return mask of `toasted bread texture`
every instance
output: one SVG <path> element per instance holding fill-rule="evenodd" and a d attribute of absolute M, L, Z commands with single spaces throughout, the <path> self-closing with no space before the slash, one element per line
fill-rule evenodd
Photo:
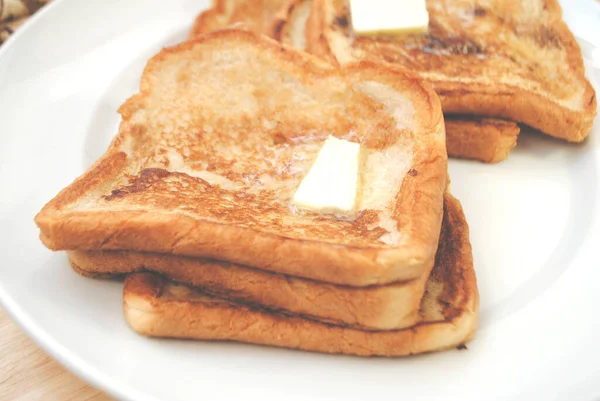
<path fill-rule="evenodd" d="M 174 282 L 196 288 L 207 294 L 237 302 L 261 306 L 274 310 L 282 310 L 325 322 L 368 330 L 387 330 L 407 327 L 416 324 L 420 318 L 419 307 L 428 275 L 410 281 L 380 286 L 354 287 L 336 285 L 279 274 L 264 271 L 230 263 L 207 259 L 125 251 L 104 252 L 84 251 L 70 251 L 69 257 L 72 268 L 81 275 L 94 278 L 116 278 L 130 273 L 148 271 L 158 273 Z"/>
<path fill-rule="evenodd" d="M 148 270 L 159 274 L 175 282 L 197 288 L 206 293 L 237 302 L 258 305 L 273 310 L 282 310 L 326 322 L 368 330 L 387 330 L 403 328 L 416 324 L 420 319 L 420 305 L 429 271 L 419 279 L 386 285 L 362 288 L 334 285 L 259 270 L 226 262 L 205 259 L 125 251 L 117 252 L 70 251 L 69 256 L 71 264 L 75 271 L 87 276 L 103 278 Z M 468 242 L 468 234 L 459 202 L 447 193 L 445 197 L 445 211 L 440 241 L 454 241 L 449 235 L 459 238 L 460 242 Z M 442 244 L 438 256 L 438 261 L 443 262 L 441 255 L 450 252 L 447 245 Z"/>
<path fill-rule="evenodd" d="M 214 258 L 268 270 L 338 284 L 362 286 L 419 278 L 429 267 L 436 248 L 442 218 L 447 166 L 444 125 L 438 96 L 429 86 L 403 70 L 366 62 L 337 69 L 312 56 L 248 31 L 222 30 L 163 51 L 149 61 L 142 78 L 141 91 L 120 108 L 123 120 L 118 133 L 105 155 L 43 208 L 36 218 L 43 242 L 52 250 L 132 250 Z M 292 196 L 329 134 L 362 144 L 359 202 L 356 213 L 346 216 L 308 212 L 290 207 Z"/>
<path fill-rule="evenodd" d="M 469 341 L 473 335 L 478 321 L 478 295 L 467 225 L 461 209 L 455 200 L 449 199 L 434 269 L 428 281 L 420 309 L 421 320 L 410 328 L 401 330 L 379 331 L 366 331 L 315 321 L 284 312 L 265 309 L 258 306 L 229 301 L 170 281 L 164 277 L 153 273 L 135 273 L 127 277 L 124 288 L 124 314 L 129 325 L 137 332 L 148 336 L 213 340 L 230 340 L 321 352 L 360 355 L 402 356 L 451 348 Z"/>
<path fill-rule="evenodd" d="M 271 36 L 282 43 L 305 51 L 307 50 L 306 33 L 306 25 L 312 9 L 312 0 L 292 0 L 280 12 L 274 20 Z"/>
<path fill-rule="evenodd" d="M 363 59 L 403 65 L 415 71 L 433 84 L 442 101 L 444 113 L 474 114 L 505 118 L 529 125 L 550 135 L 575 142 L 581 142 L 590 132 L 596 112 L 596 98 L 594 90 L 586 78 L 580 48 L 562 18 L 562 12 L 557 0 L 530 0 L 523 2 L 508 0 L 491 2 L 483 0 L 463 2 L 451 0 L 431 0 L 427 2 L 430 18 L 429 34 L 425 35 L 409 35 L 401 37 L 362 37 L 354 35 L 347 0 L 314 0 L 311 12 L 307 22 L 307 50 L 331 61 L 343 64 Z"/>
<path fill-rule="evenodd" d="M 189 34 L 192 39 L 207 33 L 227 27 L 234 26 L 253 31 L 270 36 L 273 29 L 273 24 L 276 17 L 279 13 L 284 12 L 287 4 L 287 0 L 255 0 L 251 1 L 243 0 L 213 0 L 212 7 L 199 15 L 195 20 Z"/>
<path fill-rule="evenodd" d="M 219 0 L 214 3 L 212 8 L 203 12 L 197 19 L 190 33 L 191 38 L 204 34 L 213 30 L 234 26 L 257 31 L 272 37 L 284 44 L 303 50 L 307 50 L 306 31 L 306 26 L 312 7 L 312 0 L 284 0 L 253 3 L 252 9 L 248 10 L 250 2 L 238 0 Z M 504 120 L 473 116 L 466 118 L 451 115 L 445 117 L 448 155 L 454 157 L 472 159 L 490 163 L 500 161 L 506 158 L 516 143 L 520 129 L 516 123 Z"/>
<path fill-rule="evenodd" d="M 516 145 L 520 129 L 515 122 L 505 120 L 475 116 L 445 115 L 448 155 L 452 157 L 478 160 L 487 163 L 494 163 L 504 160 Z M 283 43 L 307 51 L 306 25 L 312 9 L 313 0 L 293 0 L 280 13 L 273 24 L 273 31 L 272 36 Z M 262 18 L 270 18 L 267 14 Z"/>
<path fill-rule="evenodd" d="M 520 130 L 519 126 L 513 122 L 505 120 L 472 116 L 450 116 L 445 117 L 446 139 L 447 151 L 449 156 L 456 158 L 461 158 L 477 160 L 487 163 L 496 163 L 506 159 L 512 150 L 516 145 Z"/>

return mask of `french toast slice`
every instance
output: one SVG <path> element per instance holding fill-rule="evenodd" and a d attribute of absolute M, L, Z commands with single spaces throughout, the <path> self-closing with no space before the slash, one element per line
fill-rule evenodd
<path fill-rule="evenodd" d="M 273 23 L 279 14 L 285 11 L 288 0 L 213 0 L 211 8 L 204 11 L 196 17 L 189 34 L 191 39 L 213 31 L 229 27 L 241 28 L 270 36 L 273 29 Z"/>
<path fill-rule="evenodd" d="M 217 260 L 128 251 L 69 251 L 69 258 L 72 269 L 85 277 L 105 279 L 118 279 L 128 274 L 147 271 L 157 273 L 176 283 L 186 285 L 211 295 L 236 302 L 258 305 L 274 310 L 281 310 L 325 322 L 368 330 L 389 330 L 407 327 L 415 324 L 419 319 L 419 307 L 428 275 L 410 281 L 378 286 L 360 287 L 341 286 L 274 273 Z"/>
<path fill-rule="evenodd" d="M 307 50 L 305 26 L 312 8 L 312 0 L 262 0 L 257 3 L 246 0 L 215 0 L 211 9 L 204 11 L 197 17 L 189 36 L 193 38 L 217 29 L 223 29 L 230 26 L 234 26 L 256 31 L 269 36 L 287 45 L 302 50 Z M 489 163 L 497 162 L 505 159 L 516 144 L 520 129 L 516 123 L 505 120 L 473 116 L 466 117 L 445 115 L 448 155 L 453 157 L 473 159 Z"/>
<path fill-rule="evenodd" d="M 416 324 L 420 318 L 419 308 L 430 270 L 418 279 L 381 286 L 372 286 L 364 288 L 334 285 L 290 276 L 281 275 L 230 263 L 214 260 L 128 251 L 70 251 L 69 256 L 71 265 L 76 272 L 89 277 L 108 278 L 146 270 L 157 273 L 174 282 L 196 288 L 211 295 L 237 302 L 258 305 L 273 310 L 280 310 L 330 323 L 368 330 L 388 330 L 404 328 Z M 468 234 L 465 230 L 460 203 L 448 193 L 445 197 L 445 211 L 440 241 L 450 241 L 449 232 L 467 242 Z M 441 244 L 443 254 L 446 245 Z"/>
<path fill-rule="evenodd" d="M 517 144 L 517 140 L 520 132 L 520 128 L 516 123 L 506 120 L 473 116 L 461 116 L 445 115 L 446 140 L 447 152 L 449 156 L 456 158 L 462 158 L 481 161 L 487 163 L 496 163 L 506 159 L 512 150 Z"/>
<path fill-rule="evenodd" d="M 449 198 L 435 266 L 429 279 L 420 306 L 420 321 L 405 330 L 368 331 L 320 322 L 283 311 L 273 311 L 256 305 L 226 300 L 170 281 L 162 276 L 152 273 L 135 273 L 127 277 L 123 291 L 125 320 L 137 332 L 146 336 L 211 340 L 229 340 L 321 352 L 360 355 L 400 356 L 446 349 L 464 344 L 472 338 L 478 321 L 478 294 L 466 221 L 457 201 Z"/>
<path fill-rule="evenodd" d="M 510 0 L 488 1 L 428 0 L 427 5 L 430 17 L 429 33 L 425 35 L 409 35 L 397 37 L 363 37 L 354 35 L 349 8 L 347 0 L 314 0 L 307 22 L 307 51 L 334 62 L 342 64 L 364 59 L 402 65 L 416 72 L 431 83 L 440 96 L 445 114 L 471 114 L 505 118 L 528 125 L 552 136 L 574 142 L 582 142 L 590 132 L 596 113 L 597 102 L 594 90 L 585 76 L 584 64 L 579 46 L 562 18 L 562 10 L 556 0 L 531 0 L 516 2 Z"/>
<path fill-rule="evenodd" d="M 105 154 L 85 173 L 51 200 L 36 217 L 42 240 L 51 250 L 131 250 L 213 258 L 271 271 L 338 284 L 364 286 L 419 278 L 431 265 L 441 226 L 447 171 L 444 125 L 439 99 L 429 86 L 404 70 L 364 61 L 338 69 L 315 57 L 249 31 L 222 30 L 162 51 L 149 61 L 142 78 L 140 91 L 121 107 L 122 121 L 119 132 Z M 361 144 L 360 188 L 356 213 L 346 216 L 309 212 L 291 207 L 291 198 L 329 134 Z"/>

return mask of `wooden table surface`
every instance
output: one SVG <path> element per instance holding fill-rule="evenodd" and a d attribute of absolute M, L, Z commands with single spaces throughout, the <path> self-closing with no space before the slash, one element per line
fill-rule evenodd
<path fill-rule="evenodd" d="M 83 382 L 52 359 L 25 335 L 21 328 L 14 323 L 2 309 L 0 309 L 0 400 L 26 401 L 33 400 L 81 401 L 85 400 L 102 401 L 112 400 L 107 395 Z"/>

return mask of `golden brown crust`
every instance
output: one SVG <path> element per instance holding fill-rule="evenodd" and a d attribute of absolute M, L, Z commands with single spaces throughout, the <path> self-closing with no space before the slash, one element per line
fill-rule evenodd
<path fill-rule="evenodd" d="M 429 277 L 429 270 L 419 279 L 406 282 L 360 288 L 333 285 L 264 271 L 221 261 L 125 251 L 117 252 L 87 251 L 70 251 L 69 255 L 71 266 L 83 275 L 103 278 L 148 270 L 158 273 L 176 282 L 200 289 L 212 295 L 239 302 L 257 305 L 276 310 L 283 310 L 328 322 L 368 330 L 389 330 L 407 327 L 415 324 L 419 317 L 419 306 L 426 282 Z M 455 243 L 450 235 L 457 236 L 459 245 L 469 235 L 463 231 L 464 222 L 455 216 L 460 214 L 458 202 L 446 194 L 444 219 L 440 241 Z M 452 255 L 454 247 L 441 244 L 442 253 Z M 439 262 L 453 264 L 452 259 Z"/>
<path fill-rule="evenodd" d="M 524 123 L 553 136 L 575 142 L 583 141 L 590 131 L 595 117 L 597 100 L 593 88 L 585 76 L 584 64 L 578 44 L 562 19 L 562 13 L 556 0 L 533 0 L 522 6 L 510 1 L 497 2 L 491 7 L 482 2 L 460 4 L 442 0 L 428 1 L 430 16 L 430 34 L 420 36 L 408 36 L 401 39 L 369 38 L 358 37 L 352 40 L 351 24 L 346 0 L 314 0 L 307 28 L 308 50 L 333 62 L 345 63 L 352 60 L 365 58 L 407 66 L 432 83 L 441 98 L 444 112 L 500 117 Z"/>
<path fill-rule="evenodd" d="M 421 307 L 423 321 L 410 328 L 399 330 L 371 332 L 321 323 L 283 313 L 276 313 L 257 308 L 212 297 L 181 286 L 175 286 L 160 276 L 148 273 L 131 274 L 126 281 L 124 291 L 124 311 L 126 320 L 135 331 L 148 336 L 202 339 L 207 340 L 229 340 L 322 352 L 361 355 L 401 356 L 445 349 L 457 346 L 471 340 L 477 323 L 478 311 L 478 296 L 467 227 L 460 205 L 453 199 L 447 199 L 447 222 L 442 233 L 442 240 L 437 257 L 438 262 L 427 285 L 427 291 Z"/>
<path fill-rule="evenodd" d="M 408 282 L 391 284 L 386 286 L 356 287 L 339 286 L 295 277 L 282 275 L 220 261 L 169 255 L 130 252 L 126 251 L 102 252 L 70 251 L 69 256 L 72 269 L 85 276 L 96 278 L 110 278 L 147 270 L 158 273 L 176 282 L 194 287 L 218 297 L 249 304 L 260 305 L 273 310 L 283 310 L 327 322 L 369 330 L 385 330 L 407 327 L 416 323 L 419 318 L 419 305 L 428 276 Z"/>
<path fill-rule="evenodd" d="M 338 60 L 330 46 L 328 38 L 325 33 L 327 30 L 325 14 L 324 8 L 327 3 L 312 0 L 312 9 L 306 23 L 306 30 L 305 34 L 307 42 L 306 46 L 306 50 L 310 53 L 322 58 L 335 66 L 339 64 Z"/>
<path fill-rule="evenodd" d="M 516 145 L 520 129 L 516 123 L 504 120 L 462 116 L 446 116 L 445 120 L 446 132 L 446 140 L 448 155 L 451 157 L 479 160 L 486 163 L 495 163 L 505 159 Z"/>
<path fill-rule="evenodd" d="M 82 267 L 73 262 L 73 258 L 70 256 L 70 264 L 72 269 L 78 274 L 84 277 L 92 278 L 97 279 L 104 279 L 108 280 L 113 279 L 120 279 L 125 277 L 125 273 L 117 273 L 110 269 L 105 269 L 108 271 L 104 272 L 102 271 L 103 269 L 95 269 L 90 266 L 84 264 Z M 130 272 L 134 272 L 130 269 L 127 269 L 129 273 Z M 143 270 L 134 270 L 137 272 Z"/>
<path fill-rule="evenodd" d="M 205 33 L 218 29 L 220 29 L 221 21 L 225 19 L 224 16 L 225 11 L 224 7 L 225 1 L 221 0 L 214 0 L 211 8 L 204 11 L 195 19 L 189 34 L 189 38 L 195 38 L 200 36 Z"/>
<path fill-rule="evenodd" d="M 128 100 L 120 109 L 123 117 L 120 132 L 109 151 L 84 175 L 48 204 L 36 217 L 43 242 L 52 250 L 133 250 L 217 258 L 272 271 L 334 283 L 361 286 L 413 279 L 421 276 L 435 250 L 442 217 L 442 198 L 446 180 L 447 161 L 443 120 L 438 98 L 429 86 L 405 71 L 364 61 L 338 70 L 305 53 L 281 46 L 276 42 L 246 31 L 223 30 L 163 51 L 150 61 L 142 78 L 141 93 Z M 139 111 L 144 112 L 163 64 L 202 56 L 205 47 L 214 58 L 220 50 L 247 51 L 256 57 L 253 66 L 263 57 L 287 73 L 309 81 L 313 78 L 379 82 L 409 97 L 414 104 L 416 113 L 411 120 L 418 132 L 395 130 L 386 119 L 382 138 L 405 134 L 412 147 L 412 170 L 404 178 L 393 215 L 402 234 L 397 246 L 377 244 L 362 233 L 374 235 L 356 222 L 324 219 L 317 224 L 305 225 L 305 235 L 295 229 L 303 223 L 302 216 L 297 217 L 293 226 L 277 223 L 283 214 L 265 215 L 236 204 L 232 211 L 244 213 L 242 219 L 223 222 L 198 217 L 189 213 L 174 213 L 172 209 L 195 207 L 204 210 L 209 204 L 197 196 L 210 196 L 210 207 L 223 208 L 225 203 L 220 188 L 181 173 L 163 174 L 160 169 L 136 170 L 151 146 L 146 127 L 135 122 Z M 183 185 L 198 187 L 198 192 L 178 190 L 177 196 L 171 195 L 170 179 L 177 179 Z M 355 108 L 353 112 L 378 110 L 378 114 L 390 119 L 376 102 L 359 97 L 375 109 Z M 346 132 L 354 126 L 350 122 L 348 127 L 331 125 L 329 132 Z M 283 207 L 256 201 L 253 208 L 279 208 Z M 234 218 L 236 214 L 220 212 L 221 219 Z M 359 119 L 359 124 L 368 124 L 369 120 Z M 377 136 L 364 136 L 369 142 Z M 306 125 L 306 119 L 294 120 Z M 86 207 L 99 203 L 102 207 Z M 325 226 L 338 228 L 321 230 Z M 356 119 L 355 113 L 346 115 Z M 126 158 L 124 169 L 121 158 Z M 337 124 L 343 120 L 331 119 Z"/>
<path fill-rule="evenodd" d="M 273 23 L 278 15 L 287 7 L 288 0 L 257 0 L 253 1 L 237 0 L 214 0 L 211 8 L 204 11 L 197 17 L 190 32 L 189 38 L 193 39 L 210 32 L 228 27 L 244 28 L 253 31 L 270 36 L 273 31 Z"/>
<path fill-rule="evenodd" d="M 286 5 L 274 19 L 274 23 L 271 23 L 272 29 L 270 36 L 276 40 L 286 45 L 296 47 L 297 49 L 305 51 L 307 46 L 306 35 L 306 29 L 307 19 L 309 18 L 312 5 L 312 0 L 292 0 Z"/>
<path fill-rule="evenodd" d="M 596 99 L 594 90 L 585 78 L 586 94 L 588 101 L 584 106 L 584 111 L 577 111 L 560 107 L 554 102 L 544 96 L 535 94 L 517 87 L 503 87 L 499 85 L 494 88 L 477 88 L 473 86 L 467 90 L 460 85 L 450 84 L 434 84 L 442 102 L 444 111 L 448 113 L 474 114 L 505 118 L 523 123 L 535 128 L 549 135 L 572 142 L 580 142 L 584 140 L 591 130 L 596 114 Z"/>

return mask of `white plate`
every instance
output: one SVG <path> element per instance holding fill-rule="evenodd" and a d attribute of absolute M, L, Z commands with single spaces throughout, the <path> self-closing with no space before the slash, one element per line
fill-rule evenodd
<path fill-rule="evenodd" d="M 209 4 L 207 0 L 113 0 L 95 1 L 61 0 L 53 2 L 0 50 L 0 297 L 4 307 L 42 347 L 80 376 L 120 398 L 143 400 L 236 399 L 276 400 L 287 399 L 440 399 L 478 400 L 483 399 L 597 400 L 600 395 L 600 290 L 600 225 L 599 198 L 600 126 L 584 145 L 572 145 L 537 135 L 523 135 L 517 148 L 507 161 L 497 165 L 451 161 L 452 190 L 463 203 L 470 224 L 481 299 L 481 326 L 468 351 L 454 351 L 404 359 L 368 359 L 323 355 L 240 344 L 149 340 L 128 330 L 121 313 L 121 284 L 84 279 L 72 272 L 63 253 L 51 253 L 41 245 L 32 217 L 44 204 L 102 153 L 118 127 L 117 107 L 135 90 L 145 61 L 161 47 L 183 39 L 194 15 Z M 600 8 L 590 0 L 564 0 L 565 16 L 577 35 L 600 47 Z"/>

